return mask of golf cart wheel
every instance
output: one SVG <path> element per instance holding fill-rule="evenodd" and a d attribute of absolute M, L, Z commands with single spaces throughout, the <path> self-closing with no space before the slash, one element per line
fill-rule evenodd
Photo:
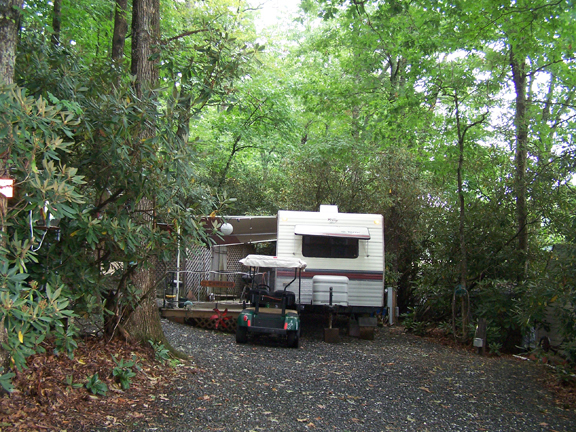
<path fill-rule="evenodd" d="M 248 342 L 248 331 L 247 327 L 242 327 L 238 326 L 236 332 L 236 341 L 237 343 L 241 343 L 243 344 Z"/>
<path fill-rule="evenodd" d="M 299 346 L 299 338 L 298 331 L 289 331 L 287 334 L 287 344 L 289 348 L 298 348 Z"/>

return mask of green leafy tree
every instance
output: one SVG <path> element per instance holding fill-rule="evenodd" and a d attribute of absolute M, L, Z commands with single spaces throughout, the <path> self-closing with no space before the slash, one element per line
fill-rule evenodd
<path fill-rule="evenodd" d="M 549 163 L 553 157 L 552 148 L 563 141 L 560 125 L 565 125 L 568 119 L 566 102 L 572 99 L 574 87 L 570 77 L 574 55 L 571 43 L 574 33 L 573 9 L 569 1 L 552 1 L 543 0 L 535 2 L 485 2 L 465 3 L 456 8 L 445 8 L 436 2 L 445 15 L 448 22 L 463 36 L 462 48 L 482 50 L 495 75 L 502 77 L 503 88 L 514 92 L 515 97 L 510 106 L 509 117 L 513 124 L 512 135 L 509 139 L 514 150 L 515 171 L 514 176 L 514 189 L 516 205 L 517 252 L 516 257 L 518 265 L 517 274 L 520 281 L 527 276 L 530 251 L 535 249 L 529 247 L 530 233 L 541 220 L 538 213 L 538 207 L 530 209 L 529 202 L 539 202 L 539 197 L 532 193 L 531 185 L 535 180 L 535 169 L 531 159 L 537 154 Z"/>
<path fill-rule="evenodd" d="M 60 105 L 52 105 L 42 98 L 36 99 L 27 95 L 25 90 L 11 85 L 0 90 L 0 114 L 3 126 L 0 136 L 6 169 L 15 180 L 16 193 L 9 204 L 3 223 L 6 231 L 3 235 L 3 245 L 0 257 L 2 283 L 0 287 L 1 311 L 8 334 L 8 340 L 1 345 L 9 354 L 12 366 L 23 368 L 26 357 L 41 349 L 40 344 L 46 337 L 53 335 L 58 337 L 66 351 L 73 349 L 74 343 L 66 340 L 73 334 L 73 327 L 67 325 L 67 318 L 72 316 L 68 298 L 69 292 L 62 282 L 58 274 L 45 272 L 47 263 L 41 260 L 41 249 L 54 239 L 49 227 L 54 219 L 74 219 L 77 215 L 76 206 L 85 202 L 79 189 L 84 182 L 77 169 L 62 164 L 61 160 L 70 150 L 70 137 L 77 122 L 73 114 Z"/>
<path fill-rule="evenodd" d="M 60 222 L 58 239 L 49 241 L 41 251 L 43 264 L 34 268 L 36 274 L 57 272 L 69 288 L 73 306 L 77 311 L 102 317 L 104 329 L 108 335 L 127 332 L 135 337 L 164 341 L 159 326 L 152 325 L 157 314 L 155 304 L 156 281 L 150 277 L 150 268 L 157 260 L 169 257 L 179 240 L 183 244 L 207 242 L 206 234 L 200 226 L 198 218 L 213 211 L 218 206 L 209 189 L 196 180 L 193 162 L 196 158 L 193 147 L 178 134 L 185 122 L 175 114 L 173 94 L 152 88 L 157 81 L 156 73 L 167 71 L 154 66 L 160 59 L 160 51 L 153 50 L 161 43 L 169 44 L 190 35 L 163 38 L 156 32 L 156 45 L 152 45 L 146 28 L 160 28 L 158 21 L 147 22 L 150 16 L 141 12 L 140 5 L 134 5 L 133 12 L 146 22 L 138 24 L 132 18 L 132 68 L 136 75 L 136 86 L 132 87 L 127 79 L 117 80 L 118 70 L 106 75 L 107 62 L 103 60 L 90 70 L 77 53 L 92 46 L 78 42 L 73 48 L 62 42 L 73 33 L 64 17 L 67 9 L 63 8 L 61 36 L 62 46 L 54 46 L 41 39 L 36 32 L 24 33 L 18 79 L 21 84 L 32 88 L 35 95 L 50 97 L 53 101 L 74 111 L 80 120 L 67 135 L 74 142 L 69 147 L 70 153 L 59 155 L 61 162 L 76 168 L 86 181 L 78 188 L 86 201 L 70 207 L 71 218 Z M 209 66 L 216 57 L 209 53 L 190 87 L 205 99 L 194 108 L 197 115 L 204 105 L 223 96 L 226 92 L 204 92 L 205 78 L 221 90 L 234 74 L 236 65 L 250 59 L 250 55 L 226 58 L 220 62 L 223 72 L 214 74 Z M 205 47 L 188 44 L 188 55 L 204 55 Z M 148 313 L 148 320 L 135 319 L 134 315 L 146 302 Z M 216 47 L 216 30 L 211 26 L 209 38 Z M 139 328 L 137 323 L 130 328 L 130 323 L 152 322 Z M 159 13 L 159 6 L 155 3 L 154 10 Z"/>

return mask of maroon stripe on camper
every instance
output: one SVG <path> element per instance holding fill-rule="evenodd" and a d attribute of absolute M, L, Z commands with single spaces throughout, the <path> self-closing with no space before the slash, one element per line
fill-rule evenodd
<path fill-rule="evenodd" d="M 383 281 L 383 272 L 373 272 L 341 270 L 328 270 L 306 269 L 302 274 L 302 278 L 309 279 L 317 275 L 345 276 L 352 280 L 370 280 Z M 277 269 L 277 277 L 294 277 L 294 271 L 289 271 Z"/>

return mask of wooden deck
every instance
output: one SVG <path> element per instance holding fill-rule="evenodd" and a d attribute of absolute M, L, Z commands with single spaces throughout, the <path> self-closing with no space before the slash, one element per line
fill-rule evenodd
<path fill-rule="evenodd" d="M 233 300 L 226 300 L 214 302 L 196 302 L 191 306 L 187 306 L 183 308 L 168 308 L 160 307 L 161 317 L 175 322 L 189 324 L 208 329 L 217 329 L 225 331 L 235 332 L 236 326 L 236 321 L 243 308 L 243 304 Z M 212 318 L 217 314 L 218 318 Z"/>

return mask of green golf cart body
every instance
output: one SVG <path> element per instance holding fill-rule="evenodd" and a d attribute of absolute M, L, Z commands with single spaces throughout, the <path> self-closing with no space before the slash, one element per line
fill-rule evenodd
<path fill-rule="evenodd" d="M 300 320 L 295 293 L 286 289 L 298 280 L 300 292 L 301 272 L 306 266 L 305 262 L 299 259 L 291 257 L 278 257 L 258 255 L 249 255 L 240 261 L 244 265 L 250 268 L 251 273 L 256 274 L 259 268 L 287 268 L 294 269 L 294 279 L 285 286 L 283 290 L 273 291 L 269 287 L 261 285 L 255 286 L 250 291 L 250 306 L 243 309 L 238 318 L 237 323 L 236 339 L 237 343 L 247 343 L 250 335 L 267 334 L 277 335 L 286 339 L 288 347 L 296 348 L 299 346 L 300 334 Z"/>

